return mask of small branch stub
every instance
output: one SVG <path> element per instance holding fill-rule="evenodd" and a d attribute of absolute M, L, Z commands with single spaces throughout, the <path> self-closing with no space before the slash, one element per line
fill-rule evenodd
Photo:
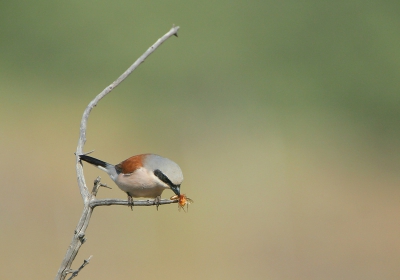
<path fill-rule="evenodd" d="M 99 175 L 94 181 L 94 185 L 92 191 L 92 195 L 95 196 L 96 196 L 100 187 L 104 187 L 109 189 L 113 189 L 106 184 L 101 183 L 100 180 L 101 182 L 101 178 Z"/>
<path fill-rule="evenodd" d="M 93 256 L 91 255 L 88 259 L 84 260 L 83 264 L 76 270 L 74 271 L 69 272 L 72 273 L 71 277 L 67 279 L 70 280 L 76 277 L 76 275 L 77 277 L 79 273 L 88 263 L 89 265 L 90 260 Z"/>

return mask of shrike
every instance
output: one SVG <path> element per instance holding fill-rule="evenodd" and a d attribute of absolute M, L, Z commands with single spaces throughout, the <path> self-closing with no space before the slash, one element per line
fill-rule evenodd
<path fill-rule="evenodd" d="M 127 193 L 129 203 L 133 206 L 133 197 L 138 198 L 136 197 L 154 198 L 157 204 L 160 201 L 162 192 L 166 189 L 170 189 L 178 196 L 180 196 L 180 186 L 183 180 L 183 175 L 179 166 L 171 160 L 154 154 L 141 154 L 129 158 L 116 165 L 113 165 L 95 158 L 85 155 L 79 155 L 80 159 L 89 163 L 108 173 L 110 177 L 121 190 Z"/>

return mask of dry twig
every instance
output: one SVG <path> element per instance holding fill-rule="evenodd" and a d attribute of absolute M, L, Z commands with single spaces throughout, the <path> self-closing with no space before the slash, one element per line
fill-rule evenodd
<path fill-rule="evenodd" d="M 88 263 L 89 265 L 89 262 L 92 257 L 92 254 L 88 259 L 84 260 L 83 264 L 77 269 L 78 270 L 68 272 L 73 274 L 71 276 L 68 280 L 70 280 L 76 277 L 76 275 L 77 277 L 79 273 Z"/>
<path fill-rule="evenodd" d="M 79 272 L 89 261 L 91 257 L 83 263 L 78 270 L 72 270 L 71 266 L 82 244 L 86 241 L 85 234 L 87 228 L 94 208 L 98 206 L 123 205 L 129 206 L 128 201 L 115 199 L 105 199 L 99 200 L 95 198 L 99 187 L 104 185 L 101 184 L 99 178 L 95 180 L 93 189 L 91 193 L 86 185 L 82 166 L 79 160 L 79 155 L 83 154 L 83 147 L 86 141 L 86 130 L 88 118 L 91 111 L 97 104 L 100 100 L 116 87 L 128 76 L 152 53 L 164 42 L 173 35 L 177 36 L 179 26 L 173 26 L 166 34 L 159 39 L 140 57 L 116 80 L 95 97 L 88 105 L 83 114 L 80 127 L 80 136 L 78 142 L 76 153 L 76 169 L 79 188 L 84 204 L 83 212 L 76 228 L 71 242 L 55 278 L 57 280 L 64 280 L 67 274 L 72 272 L 73 274 L 70 279 L 76 276 Z M 140 200 L 138 201 L 134 201 L 134 206 L 148 206 L 155 205 L 154 201 L 150 200 Z M 177 203 L 177 200 L 161 200 L 159 204 L 164 204 Z"/>

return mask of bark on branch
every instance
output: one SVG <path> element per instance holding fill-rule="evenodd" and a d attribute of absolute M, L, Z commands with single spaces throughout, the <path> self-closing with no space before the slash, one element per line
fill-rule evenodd
<path fill-rule="evenodd" d="M 98 200 L 96 196 L 98 189 L 101 185 L 99 179 L 95 179 L 93 191 L 91 193 L 86 184 L 82 166 L 79 160 L 79 155 L 83 154 L 83 148 L 86 141 L 86 131 L 88 118 L 91 111 L 97 104 L 100 100 L 116 87 L 126 78 L 152 53 L 164 42 L 173 35 L 177 36 L 179 26 L 173 26 L 165 35 L 160 38 L 141 56 L 116 80 L 96 96 L 88 105 L 83 114 L 80 126 L 80 135 L 76 151 L 76 168 L 78 185 L 83 200 L 84 206 L 82 214 L 74 233 L 72 240 L 55 278 L 57 280 L 62 280 L 66 278 L 67 274 L 72 273 L 71 279 L 76 276 L 83 267 L 89 263 L 89 259 L 85 260 L 83 265 L 76 270 L 71 269 L 71 266 L 82 244 L 86 241 L 85 234 L 87 228 L 94 208 L 98 206 L 123 205 L 130 206 L 126 200 L 112 199 L 104 199 Z M 139 206 L 147 206 L 156 205 L 153 200 L 139 200 L 134 202 L 134 207 Z M 159 204 L 166 204 L 177 203 L 177 200 L 168 200 L 162 199 Z"/>

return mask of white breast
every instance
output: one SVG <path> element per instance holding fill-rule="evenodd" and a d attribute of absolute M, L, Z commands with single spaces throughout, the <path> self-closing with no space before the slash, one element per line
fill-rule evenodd
<path fill-rule="evenodd" d="M 161 181 L 155 176 L 153 172 L 148 170 L 144 168 L 140 168 L 129 174 L 124 174 L 120 173 L 114 181 L 120 189 L 129 194 L 133 197 L 141 197 L 154 198 L 161 195 L 164 190 L 169 188 L 169 186 Z"/>

